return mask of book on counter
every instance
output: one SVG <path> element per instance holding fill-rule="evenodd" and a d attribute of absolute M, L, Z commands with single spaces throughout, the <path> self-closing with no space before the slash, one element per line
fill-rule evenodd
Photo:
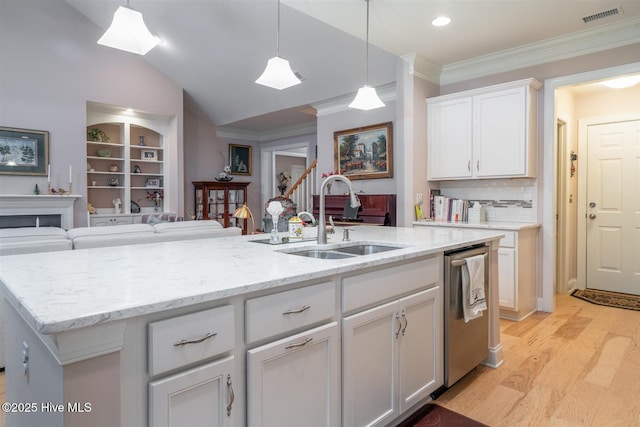
<path fill-rule="evenodd" d="M 468 218 L 468 212 L 470 205 L 469 201 L 460 199 L 450 198 L 446 196 L 438 195 L 433 196 L 433 221 L 450 222 L 466 222 Z"/>

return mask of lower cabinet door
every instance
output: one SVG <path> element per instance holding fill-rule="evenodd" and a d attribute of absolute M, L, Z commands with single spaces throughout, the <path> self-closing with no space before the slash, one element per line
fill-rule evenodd
<path fill-rule="evenodd" d="M 337 322 L 326 325 L 247 351 L 247 389 L 248 427 L 288 427 L 339 426 L 339 377 L 340 373 L 339 360 L 339 331 Z"/>
<path fill-rule="evenodd" d="M 443 347 L 441 288 L 435 287 L 410 296 L 400 300 L 402 329 L 400 335 L 399 366 L 400 412 L 403 413 L 425 398 L 443 384 Z"/>
<path fill-rule="evenodd" d="M 399 306 L 397 302 L 390 302 L 343 319 L 343 418 L 342 425 L 351 427 L 370 426 L 385 426 L 399 415 L 397 388 L 397 357 L 400 332 Z"/>
<path fill-rule="evenodd" d="M 229 427 L 234 425 L 234 401 L 235 397 L 233 391 L 234 360 L 232 356 L 221 360 L 210 363 L 158 380 L 149 383 L 149 425 L 154 427 L 217 426 Z"/>
<path fill-rule="evenodd" d="M 515 249 L 507 248 L 498 248 L 499 292 L 499 303 L 500 307 L 516 310 L 518 309 L 517 300 L 516 266 L 516 258 Z"/>

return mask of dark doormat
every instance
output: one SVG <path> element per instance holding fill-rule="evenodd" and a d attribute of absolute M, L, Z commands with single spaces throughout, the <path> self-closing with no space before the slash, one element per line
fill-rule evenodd
<path fill-rule="evenodd" d="M 575 297 L 595 304 L 631 310 L 640 311 L 640 296 L 613 292 L 589 289 L 584 290 L 576 289 L 570 294 Z"/>
<path fill-rule="evenodd" d="M 447 427 L 451 426 L 456 427 L 488 427 L 488 426 L 465 416 L 433 403 L 428 403 L 409 418 L 397 427 Z"/>

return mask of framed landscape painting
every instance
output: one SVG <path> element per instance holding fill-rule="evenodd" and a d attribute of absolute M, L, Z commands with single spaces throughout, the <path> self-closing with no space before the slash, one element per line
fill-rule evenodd
<path fill-rule="evenodd" d="M 45 131 L 0 127 L 0 174 L 29 175 L 37 175 L 46 176 L 48 172 L 47 166 L 49 162 L 49 132 Z"/>
<path fill-rule="evenodd" d="M 363 179 L 386 178 L 393 178 L 393 129 L 392 122 L 334 132 L 334 138 L 335 171 L 352 180 Z"/>

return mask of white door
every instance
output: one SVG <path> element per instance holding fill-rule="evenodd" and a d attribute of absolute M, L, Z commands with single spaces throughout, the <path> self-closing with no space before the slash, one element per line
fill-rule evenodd
<path fill-rule="evenodd" d="M 588 158 L 586 213 L 586 243 L 587 247 L 586 272 L 586 288 L 598 289 L 640 295 L 640 121 L 636 120 L 616 123 L 598 124 L 589 126 L 587 134 Z"/>

